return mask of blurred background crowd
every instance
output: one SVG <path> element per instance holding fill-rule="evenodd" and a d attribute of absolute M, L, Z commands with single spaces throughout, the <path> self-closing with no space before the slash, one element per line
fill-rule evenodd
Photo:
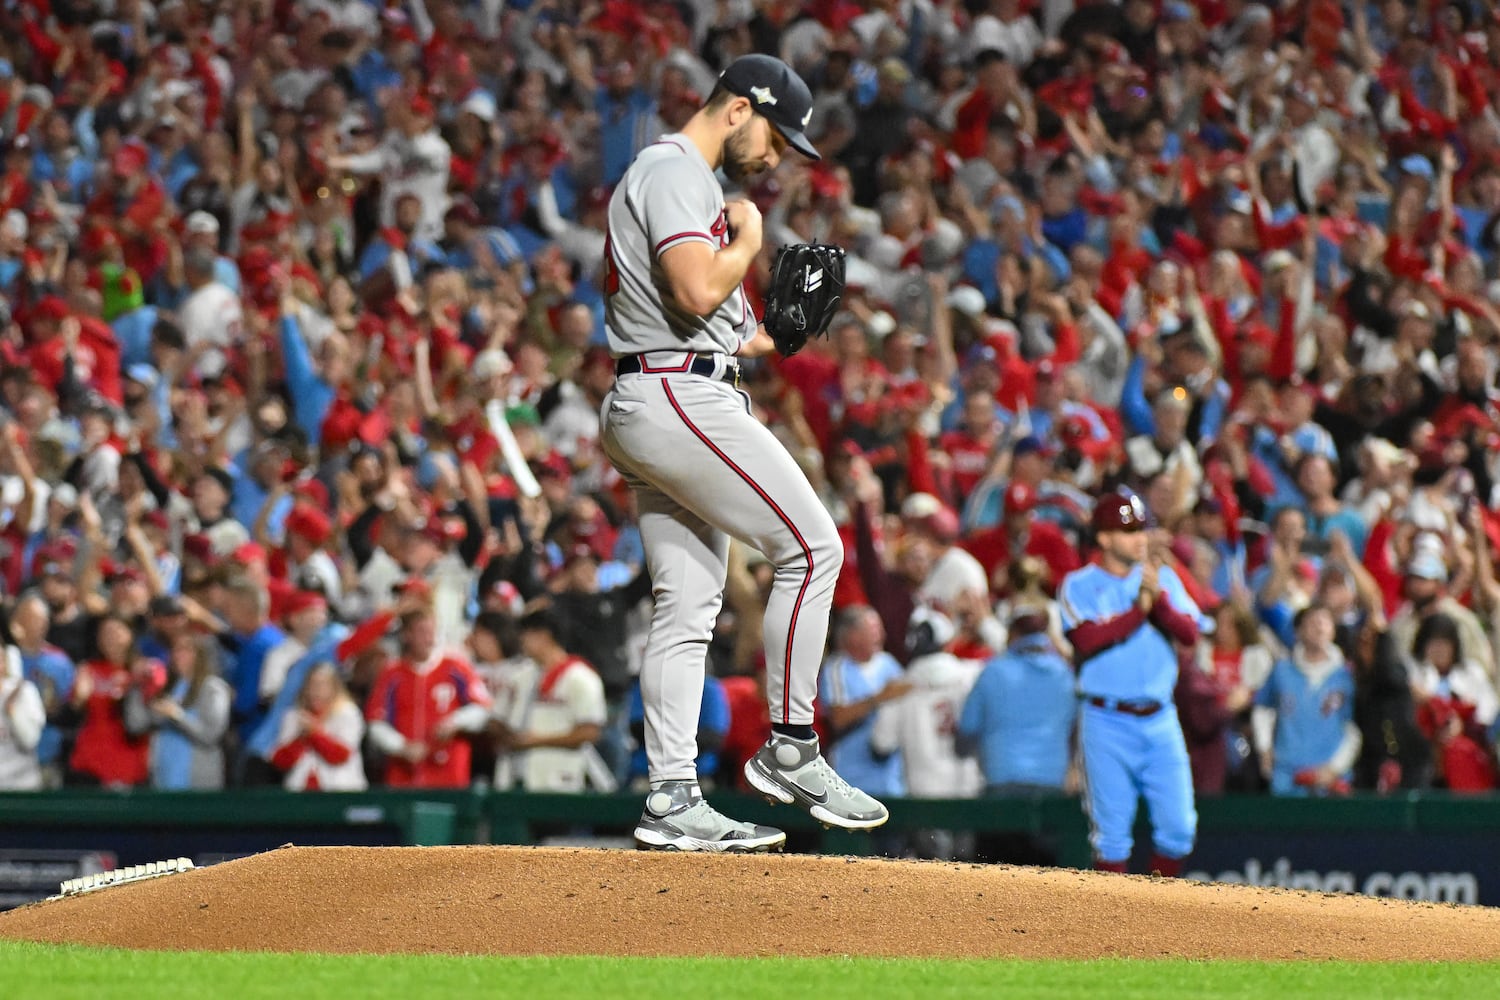
<path fill-rule="evenodd" d="M 780 243 L 830 241 L 848 248 L 850 293 L 827 341 L 749 367 L 748 394 L 834 510 L 848 547 L 820 707 L 835 766 L 876 796 L 1071 788 L 1072 678 L 1052 596 L 1062 575 L 1089 559 L 1092 497 L 1125 484 L 1148 504 L 1154 553 L 1175 567 L 1215 625 L 1182 664 L 1178 699 L 1200 793 L 1264 790 L 1274 767 L 1292 774 L 1289 795 L 1496 786 L 1497 338 L 1500 334 L 1500 16 L 1476 2 L 933 0 L 509 0 L 10 0 L 0 11 L 0 557 L 7 655 L 0 677 L 0 788 L 76 786 L 362 788 L 369 784 L 611 790 L 644 774 L 636 676 L 651 597 L 628 490 L 597 449 L 597 408 L 614 375 L 602 331 L 603 207 L 637 149 L 684 124 L 736 55 L 778 53 L 811 84 L 817 164 L 792 158 L 748 193 L 766 214 L 767 247 L 747 284 L 754 299 Z M 761 554 L 736 548 L 704 699 L 701 772 L 729 782 L 769 729 L 760 684 L 760 617 L 772 570 Z M 485 410 L 495 400 L 515 442 L 502 444 Z"/>

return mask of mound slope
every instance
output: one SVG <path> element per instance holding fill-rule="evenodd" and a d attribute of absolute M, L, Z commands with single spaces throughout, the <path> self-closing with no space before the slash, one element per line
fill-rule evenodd
<path fill-rule="evenodd" d="M 718 857 L 575 849 L 457 847 L 449 848 L 288 848 L 233 862 L 0 914 L 0 938 L 158 949 L 331 952 L 655 955 L 856 955 L 946 957 L 1153 957 L 1392 960 L 1500 959 L 1500 911 L 1042 869 L 801 856 Z"/>

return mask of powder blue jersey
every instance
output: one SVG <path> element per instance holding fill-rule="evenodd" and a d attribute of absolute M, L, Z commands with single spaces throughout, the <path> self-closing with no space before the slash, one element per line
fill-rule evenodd
<path fill-rule="evenodd" d="M 879 758 L 872 749 L 871 738 L 877 713 L 873 713 L 835 740 L 828 755 L 830 763 L 847 782 L 876 797 L 905 795 L 905 784 L 900 751 Z M 878 693 L 889 683 L 904 677 L 901 665 L 888 653 L 880 650 L 868 663 L 860 664 L 843 654 L 836 654 L 825 664 L 820 677 L 820 697 L 824 706 L 829 708 L 861 701 Z"/>
<path fill-rule="evenodd" d="M 1072 671 L 1045 636 L 1033 636 L 1014 643 L 1005 654 L 990 659 L 965 702 L 959 722 L 959 735 L 978 742 L 981 767 L 988 785 L 1022 784 L 1063 788 L 1070 760 L 1070 739 L 1077 711 Z"/>
<path fill-rule="evenodd" d="M 1178 673 L 1177 657 L 1171 641 L 1153 625 L 1145 621 L 1124 641 L 1095 655 L 1081 665 L 1077 686 L 1081 695 L 1129 701 L 1148 700 L 1171 703 Z M 1131 612 L 1139 597 L 1142 566 L 1133 567 L 1124 577 L 1117 577 L 1094 563 L 1066 576 L 1057 592 L 1065 631 L 1085 622 L 1101 622 Z M 1157 572 L 1161 594 L 1177 610 L 1204 625 L 1207 621 L 1172 569 L 1164 566 Z"/>
<path fill-rule="evenodd" d="M 1345 663 L 1319 676 L 1316 684 L 1288 658 L 1275 665 L 1267 681 L 1257 694 L 1255 704 L 1273 709 L 1277 712 L 1273 748 L 1273 785 L 1289 786 L 1298 770 L 1327 765 L 1342 744 L 1347 724 L 1353 720 L 1354 677 Z"/>

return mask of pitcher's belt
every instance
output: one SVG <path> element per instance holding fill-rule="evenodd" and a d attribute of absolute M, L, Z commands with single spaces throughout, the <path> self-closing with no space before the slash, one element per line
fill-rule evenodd
<path fill-rule="evenodd" d="M 650 354 L 638 354 L 624 355 L 616 361 L 615 370 L 617 377 L 629 374 L 658 374 L 689 373 L 712 379 L 720 379 L 738 385 L 740 371 L 738 359 L 727 355 L 704 354 L 688 352 L 675 355 L 677 360 L 670 364 L 652 364 Z M 674 356 L 673 352 L 663 352 L 670 357 Z"/>

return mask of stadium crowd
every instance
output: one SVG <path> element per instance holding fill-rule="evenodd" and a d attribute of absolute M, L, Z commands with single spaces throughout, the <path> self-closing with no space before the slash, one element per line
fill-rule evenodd
<path fill-rule="evenodd" d="M 850 295 L 826 342 L 748 368 L 747 392 L 835 512 L 848 548 L 820 706 L 839 772 L 877 796 L 1072 789 L 1073 678 L 1053 596 L 1061 576 L 1089 559 L 1092 497 L 1123 483 L 1147 502 L 1155 555 L 1175 567 L 1214 626 L 1182 664 L 1177 697 L 1200 791 L 1492 790 L 1495 768 L 1500 288 L 1500 15 L 1475 2 L 937 0 L 581 0 L 17 0 L 0 10 L 0 573 L 8 654 L 0 671 L 0 787 L 461 786 L 480 781 L 535 790 L 610 789 L 644 775 L 637 673 L 651 593 L 628 489 L 597 449 L 597 409 L 614 376 L 603 338 L 603 207 L 636 150 L 686 121 L 730 59 L 752 50 L 780 54 L 812 85 L 818 163 L 791 158 L 753 190 L 769 239 L 748 286 L 754 299 L 778 244 L 825 240 L 848 248 Z M 757 664 L 769 562 L 737 546 L 703 700 L 700 771 L 730 783 L 769 729 Z"/>

